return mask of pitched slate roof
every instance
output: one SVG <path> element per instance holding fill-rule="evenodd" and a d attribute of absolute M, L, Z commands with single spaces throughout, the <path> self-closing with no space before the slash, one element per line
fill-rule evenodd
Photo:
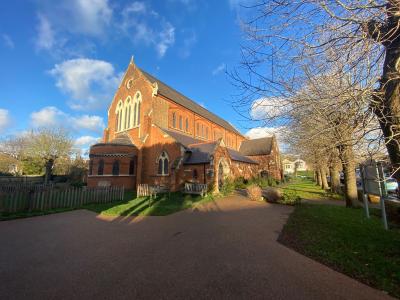
<path fill-rule="evenodd" d="M 140 70 L 150 82 L 157 82 L 158 86 L 158 93 L 175 102 L 198 114 L 230 131 L 234 132 L 242 137 L 242 134 L 235 128 L 230 123 L 214 114 L 195 102 L 169 86 L 160 80 L 145 71 L 141 69 Z"/>
<path fill-rule="evenodd" d="M 133 144 L 131 140 L 127 134 L 125 133 L 124 133 L 117 136 L 111 141 L 109 143 L 113 144 L 124 145 L 131 145 Z"/>
<path fill-rule="evenodd" d="M 250 156 L 259 155 L 267 155 L 271 153 L 273 141 L 274 137 L 264 137 L 266 138 L 261 138 L 249 140 L 246 140 L 242 141 L 239 151 L 242 155 Z"/>
<path fill-rule="evenodd" d="M 243 155 L 239 152 L 232 149 L 228 149 L 229 154 L 232 160 L 235 161 L 243 162 L 253 164 L 257 164 L 259 163 Z"/>
<path fill-rule="evenodd" d="M 214 152 L 217 142 L 206 142 L 174 131 L 161 128 L 162 131 L 166 133 L 179 143 L 185 147 L 189 152 L 187 157 L 184 162 L 184 164 L 193 164 L 210 163 L 210 157 Z M 232 149 L 227 148 L 229 154 L 232 160 L 242 162 L 253 164 L 259 164 L 239 152 Z"/>
<path fill-rule="evenodd" d="M 188 148 L 189 152 L 184 162 L 184 164 L 194 164 L 209 163 L 211 160 L 211 155 L 213 155 L 217 142 L 211 142 L 209 143 L 204 143 L 189 145 Z"/>
<path fill-rule="evenodd" d="M 205 142 L 198 139 L 193 138 L 193 137 L 170 130 L 162 128 L 161 129 L 161 130 L 170 136 L 179 143 L 186 147 L 190 145 L 190 144 L 194 144 L 203 142 Z"/>
<path fill-rule="evenodd" d="M 126 133 L 122 133 L 117 136 L 112 140 L 108 142 L 104 143 L 98 143 L 93 145 L 92 147 L 108 145 L 112 145 L 119 146 L 121 145 L 126 146 L 134 146 L 134 145 L 129 137 Z"/>
<path fill-rule="evenodd" d="M 191 145 L 188 146 L 188 149 L 190 152 L 187 158 L 185 159 L 184 164 L 194 164 L 209 163 L 211 155 L 213 155 L 217 144 L 217 142 L 212 142 L 210 143 L 203 143 Z M 227 148 L 230 157 L 233 161 L 237 161 L 252 164 L 258 164 L 258 163 L 247 157 L 232 149 Z"/>

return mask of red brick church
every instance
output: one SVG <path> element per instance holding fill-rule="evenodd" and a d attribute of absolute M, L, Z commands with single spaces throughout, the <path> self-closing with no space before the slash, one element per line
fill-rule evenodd
<path fill-rule="evenodd" d="M 207 183 L 217 189 L 226 178 L 262 176 L 271 176 L 279 180 L 282 172 L 277 141 L 272 137 L 250 140 L 245 137 L 229 123 L 136 66 L 132 59 L 108 110 L 108 126 L 104 131 L 103 142 L 91 146 L 88 182 L 88 186 L 105 186 L 114 185 L 123 186 L 128 189 L 136 189 L 138 184 L 158 185 L 174 191 L 181 189 L 185 182 Z"/>

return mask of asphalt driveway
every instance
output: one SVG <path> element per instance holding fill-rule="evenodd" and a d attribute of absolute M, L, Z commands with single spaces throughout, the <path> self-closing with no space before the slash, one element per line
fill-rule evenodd
<path fill-rule="evenodd" d="M 11 221 L 0 222 L 0 299 L 198 299 L 391 299 L 387 295 L 364 285 L 305 257 L 279 244 L 276 239 L 292 208 L 282 206 L 251 202 L 240 196 L 233 196 L 191 211 L 185 211 L 165 217 L 155 217 L 116 219 L 104 219 L 89 211 L 84 210 Z"/>

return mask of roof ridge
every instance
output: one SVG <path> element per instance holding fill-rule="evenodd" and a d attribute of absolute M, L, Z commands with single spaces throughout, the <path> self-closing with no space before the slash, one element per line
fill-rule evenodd
<path fill-rule="evenodd" d="M 203 145 L 208 144 L 212 144 L 217 142 L 215 141 L 208 141 L 206 142 L 202 142 L 190 144 L 188 146 Z"/>
<path fill-rule="evenodd" d="M 208 118 L 202 114 L 198 113 L 210 121 L 217 124 L 238 134 L 243 137 L 245 136 L 237 130 L 230 122 L 217 115 L 211 111 L 197 103 L 197 102 L 186 96 L 161 80 L 156 77 L 155 76 L 140 68 L 138 69 L 147 77 L 148 76 L 150 81 L 153 79 L 160 82 L 160 83 L 164 85 L 169 89 L 178 94 L 186 100 L 197 106 L 198 109 L 205 111 L 213 116 L 218 119 L 219 119 L 227 124 L 224 126 Z M 171 100 L 175 102 L 177 102 L 173 99 L 169 99 Z M 193 110 L 187 107 L 185 107 L 191 110 Z M 230 126 L 231 128 L 228 127 Z"/>

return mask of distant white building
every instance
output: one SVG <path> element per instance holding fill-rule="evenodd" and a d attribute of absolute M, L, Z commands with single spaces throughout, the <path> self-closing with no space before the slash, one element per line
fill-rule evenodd
<path fill-rule="evenodd" d="M 305 161 L 301 159 L 297 159 L 293 161 L 287 160 L 289 159 L 284 159 L 282 162 L 284 175 L 285 174 L 293 174 L 297 167 L 297 171 L 305 171 L 307 170 L 307 166 Z"/>

